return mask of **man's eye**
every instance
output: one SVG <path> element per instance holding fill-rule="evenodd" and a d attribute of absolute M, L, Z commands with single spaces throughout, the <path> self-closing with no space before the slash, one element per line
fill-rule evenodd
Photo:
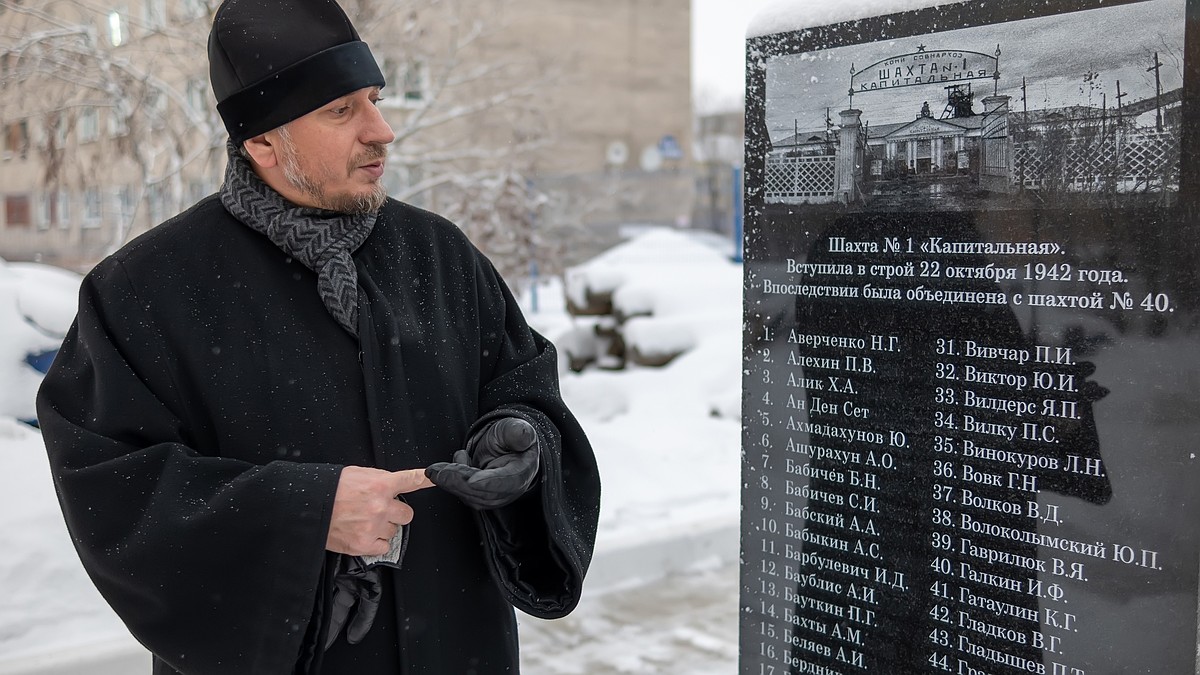
<path fill-rule="evenodd" d="M 372 104 L 378 105 L 380 101 L 384 101 L 386 97 L 382 96 L 380 96 L 372 100 Z"/>
<path fill-rule="evenodd" d="M 342 115 L 349 111 L 349 106 L 343 106 L 330 110 L 336 115 Z"/>

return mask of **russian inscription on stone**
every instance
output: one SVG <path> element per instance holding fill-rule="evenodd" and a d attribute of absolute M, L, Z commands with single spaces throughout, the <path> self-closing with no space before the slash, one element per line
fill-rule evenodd
<path fill-rule="evenodd" d="M 828 25 L 802 22 L 748 41 L 741 654 L 742 675 L 909 673 L 1082 675 L 1197 672 L 1197 580 L 1200 573 L 1200 513 L 1200 249 L 1195 38 L 1185 29 L 1190 0 L 1050 0 L 1044 3 L 960 2 Z"/>

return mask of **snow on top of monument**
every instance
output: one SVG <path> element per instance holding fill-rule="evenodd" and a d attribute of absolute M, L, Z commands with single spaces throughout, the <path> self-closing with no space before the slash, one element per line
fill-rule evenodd
<path fill-rule="evenodd" d="M 747 27 L 747 38 L 752 38 L 834 24 L 853 20 L 957 3 L 962 0 L 840 0 L 833 2 L 826 0 L 774 0 L 753 16 Z"/>

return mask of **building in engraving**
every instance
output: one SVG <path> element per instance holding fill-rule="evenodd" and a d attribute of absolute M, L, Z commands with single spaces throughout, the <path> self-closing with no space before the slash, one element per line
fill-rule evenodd
<path fill-rule="evenodd" d="M 984 115 L 975 115 L 942 119 L 934 118 L 925 106 L 911 121 L 878 125 L 864 125 L 867 151 L 871 164 L 866 168 L 872 176 L 906 174 L 958 173 L 969 169 L 969 157 L 977 154 Z M 773 144 L 770 156 L 780 157 L 836 155 L 836 146 L 831 138 L 837 137 L 821 129 L 793 135 Z"/>
<path fill-rule="evenodd" d="M 896 47 L 878 44 L 833 49 L 820 53 L 785 55 L 768 61 L 766 111 L 771 133 L 766 159 L 766 203 L 787 205 L 837 203 L 868 210 L 1015 208 L 1031 198 L 1066 203 L 1095 198 L 1171 202 L 1179 192 L 1181 73 L 1176 71 L 1182 36 L 1164 32 L 1152 48 L 1117 43 L 1097 48 L 1114 52 L 1105 59 L 1105 74 L 1093 69 L 1093 61 L 1039 63 L 1040 44 L 1026 36 L 1012 37 L 996 26 L 986 32 L 963 30 L 944 48 L 909 42 L 910 52 L 879 58 Z M 1010 39 L 1021 46 L 1008 53 L 1004 74 L 1001 69 L 1002 43 Z M 872 63 L 856 69 L 855 61 Z"/>
<path fill-rule="evenodd" d="M 909 121 L 872 124 L 864 110 L 848 110 L 840 113 L 842 124 L 835 128 L 800 131 L 773 143 L 767 157 L 767 203 L 861 203 L 886 208 L 911 204 L 911 200 L 897 199 L 900 193 L 912 194 L 914 185 L 928 186 L 935 195 L 975 189 L 1004 194 L 1027 190 L 1066 190 L 1079 193 L 1172 193 L 1178 191 L 1181 90 L 1176 89 L 1150 99 L 1133 102 L 1117 111 L 1100 107 L 1070 106 L 1029 111 L 1012 111 L 1010 96 L 987 96 L 977 113 L 968 92 L 955 106 L 953 90 L 942 117 L 933 117 L 927 102 Z M 840 172 L 850 178 L 850 185 L 837 181 Z"/>
<path fill-rule="evenodd" d="M 874 129 L 868 128 L 868 153 L 871 158 L 870 174 L 876 176 L 910 173 L 917 174 L 960 173 L 970 170 L 970 156 L 977 155 L 983 116 L 975 116 L 942 120 L 924 115 L 909 123 L 888 125 Z"/>

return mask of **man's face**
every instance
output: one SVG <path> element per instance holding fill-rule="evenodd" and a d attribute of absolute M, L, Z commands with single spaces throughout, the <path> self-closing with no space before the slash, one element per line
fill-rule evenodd
<path fill-rule="evenodd" d="M 387 145 L 395 139 L 394 134 L 376 107 L 380 97 L 378 88 L 372 87 L 359 90 L 335 100 L 277 130 L 277 145 L 280 168 L 289 188 L 283 196 L 299 204 L 345 213 L 369 213 L 378 210 L 387 197 L 382 182 Z"/>

